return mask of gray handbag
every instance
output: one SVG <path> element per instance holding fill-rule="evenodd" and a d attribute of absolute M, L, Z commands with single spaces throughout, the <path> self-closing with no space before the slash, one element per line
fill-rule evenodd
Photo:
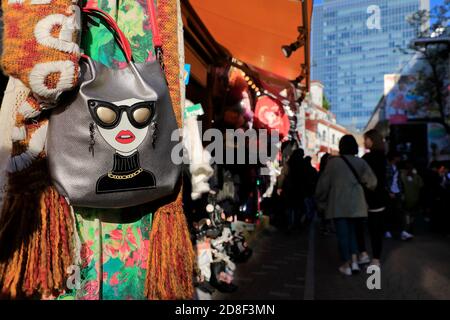
<path fill-rule="evenodd" d="M 58 191 L 73 206 L 100 208 L 123 208 L 147 203 L 173 194 L 182 169 L 171 161 L 171 151 L 179 141 L 171 141 L 171 133 L 178 128 L 170 97 L 166 79 L 163 73 L 162 54 L 156 23 L 152 23 L 155 47 L 159 61 L 138 64 L 133 62 L 129 43 L 112 18 L 106 13 L 96 8 L 84 8 L 83 12 L 100 18 L 114 33 L 117 42 L 124 52 L 129 65 L 123 69 L 111 69 L 87 57 L 80 61 L 81 75 L 81 84 L 75 99 L 69 105 L 54 109 L 50 117 L 47 139 L 47 148 L 49 168 L 53 182 Z M 153 22 L 156 22 L 153 1 L 147 1 Z"/>

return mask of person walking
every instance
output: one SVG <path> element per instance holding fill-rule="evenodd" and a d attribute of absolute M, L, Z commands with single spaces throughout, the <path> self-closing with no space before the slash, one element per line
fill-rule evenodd
<path fill-rule="evenodd" d="M 443 174 L 443 181 L 442 185 L 444 189 L 444 208 L 448 208 L 450 205 L 450 179 L 449 164 L 448 164 L 444 167 Z M 447 237 L 450 237 L 450 214 L 447 209 L 444 213 L 443 229 L 444 233 Z"/>
<path fill-rule="evenodd" d="M 339 145 L 340 156 L 330 158 L 324 171 L 320 176 L 315 194 L 318 207 L 325 211 L 326 218 L 334 220 L 338 241 L 340 256 L 343 264 L 338 269 L 343 275 L 352 275 L 352 270 L 355 272 L 359 271 L 357 260 L 357 253 L 358 251 L 355 230 L 355 218 L 367 217 L 367 211 L 368 209 L 364 193 L 364 188 L 374 190 L 377 184 L 377 178 L 366 161 L 355 156 L 358 152 L 358 145 L 355 139 L 352 135 L 346 135 L 341 138 Z"/>
<path fill-rule="evenodd" d="M 304 154 L 303 149 L 299 148 L 294 151 L 291 155 L 283 168 L 279 181 L 280 188 L 277 191 L 283 200 L 286 207 L 287 222 L 289 231 L 293 229 L 297 226 L 299 226 L 299 221 L 304 210 L 305 204 L 306 176 L 305 163 L 303 158 Z"/>
<path fill-rule="evenodd" d="M 388 238 L 392 238 L 392 233 L 402 240 L 409 240 L 413 238 L 413 235 L 406 231 L 406 214 L 403 208 L 404 190 L 404 186 L 401 179 L 401 174 L 398 165 L 401 159 L 400 155 L 396 152 L 393 151 L 388 153 L 387 158 L 388 162 L 387 167 L 387 184 L 389 195 L 389 203 L 388 222 L 385 237 Z"/>
<path fill-rule="evenodd" d="M 304 217 L 310 221 L 314 218 L 316 211 L 316 205 L 314 199 L 314 194 L 316 187 L 318 179 L 318 172 L 312 165 L 312 158 L 309 156 L 304 157 L 305 175 L 305 185 L 306 183 L 305 192 L 305 213 Z"/>
<path fill-rule="evenodd" d="M 421 209 L 421 194 L 424 183 L 422 178 L 417 172 L 412 163 L 408 161 L 405 165 L 405 169 L 401 171 L 401 179 L 404 189 L 403 209 L 405 213 L 406 226 L 407 232 L 412 232 L 412 226 L 416 217 Z"/>
<path fill-rule="evenodd" d="M 430 222 L 432 231 L 438 232 L 442 231 L 443 226 L 443 222 L 441 218 L 444 212 L 446 212 L 446 195 L 444 185 L 442 165 L 436 161 L 432 161 L 427 172 L 425 176 L 425 186 L 424 190 L 425 198 L 425 221 Z"/>
<path fill-rule="evenodd" d="M 386 174 L 387 160 L 385 154 L 384 142 L 380 133 L 374 129 L 367 131 L 364 135 L 364 144 L 366 149 L 371 150 L 362 157 L 370 166 L 377 178 L 377 187 L 373 190 L 366 190 L 365 194 L 368 207 L 368 217 L 367 221 L 372 253 L 372 261 L 366 251 L 364 226 L 361 222 L 357 224 L 356 228 L 358 245 L 360 251 L 359 264 L 365 264 L 370 262 L 370 265 L 380 266 L 380 260 L 382 251 L 384 227 L 384 223 L 388 201 L 388 193 L 386 187 Z"/>
<path fill-rule="evenodd" d="M 320 233 L 325 236 L 329 235 L 330 233 L 334 233 L 332 224 L 332 220 L 328 219 L 325 218 L 325 212 L 316 206 L 318 216 L 320 220 Z M 318 178 L 319 178 L 324 171 L 326 166 L 327 162 L 331 155 L 329 153 L 325 153 L 321 158 L 320 160 Z"/>
<path fill-rule="evenodd" d="M 329 153 L 326 153 L 321 157 L 320 161 L 319 168 L 319 176 L 323 173 L 326 167 L 328 160 L 329 159 L 331 155 Z"/>

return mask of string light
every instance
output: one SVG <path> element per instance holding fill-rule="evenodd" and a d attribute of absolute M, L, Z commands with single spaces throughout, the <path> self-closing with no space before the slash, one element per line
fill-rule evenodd
<path fill-rule="evenodd" d="M 250 88 L 253 89 L 257 96 L 261 94 L 260 89 L 251 79 L 251 77 L 245 73 L 245 72 L 241 70 L 241 73 L 244 79 L 247 83 Z"/>

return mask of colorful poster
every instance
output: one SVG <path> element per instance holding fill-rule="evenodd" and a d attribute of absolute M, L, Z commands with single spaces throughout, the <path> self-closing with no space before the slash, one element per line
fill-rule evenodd
<path fill-rule="evenodd" d="M 405 123 L 409 120 L 428 119 L 435 119 L 441 117 L 438 104 L 433 101 L 430 102 L 430 98 L 417 93 L 417 83 L 418 79 L 416 75 L 408 75 L 388 74 L 384 76 L 386 104 L 386 117 L 391 124 L 400 124 Z M 442 92 L 448 105 L 450 101 L 450 95 Z"/>
<path fill-rule="evenodd" d="M 390 74 L 385 76 L 384 80 L 385 82 L 386 108 L 386 114 L 388 119 L 391 124 L 397 124 L 406 123 L 408 119 L 415 118 L 425 118 L 429 117 L 428 113 L 428 108 L 424 107 L 422 101 L 421 97 L 414 94 L 414 92 L 416 85 L 416 77 L 412 75 L 406 75 Z"/>
<path fill-rule="evenodd" d="M 443 125 L 438 123 L 428 123 L 428 147 L 429 157 L 430 161 L 445 161 L 450 160 L 450 138 L 445 129 Z"/>

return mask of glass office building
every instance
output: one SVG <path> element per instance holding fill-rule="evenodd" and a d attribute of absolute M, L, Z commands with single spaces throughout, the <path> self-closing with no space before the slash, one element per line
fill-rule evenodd
<path fill-rule="evenodd" d="M 312 33 L 312 79 L 321 81 L 325 86 L 325 93 L 332 107 L 332 112 L 336 114 L 338 123 L 350 128 L 363 129 L 384 91 L 384 74 L 398 73 L 410 57 L 395 49 L 398 46 L 406 48 L 410 40 L 415 37 L 415 32 L 406 20 L 407 16 L 421 9 L 429 9 L 430 4 L 429 0 L 325 0 L 314 6 Z"/>

